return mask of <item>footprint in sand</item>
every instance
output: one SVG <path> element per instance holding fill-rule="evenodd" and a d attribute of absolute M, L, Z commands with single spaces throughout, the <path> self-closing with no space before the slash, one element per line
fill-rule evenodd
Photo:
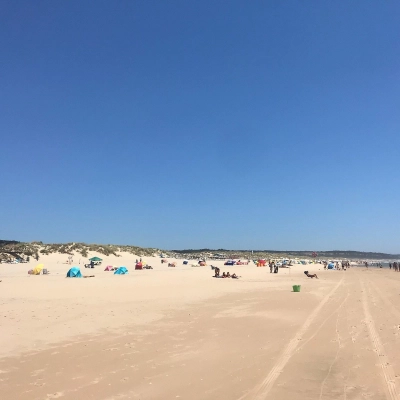
<path fill-rule="evenodd" d="M 57 393 L 47 394 L 47 399 L 45 400 L 55 399 L 60 398 L 64 396 L 64 393 L 62 392 L 55 392 Z"/>
<path fill-rule="evenodd" d="M 44 372 L 46 370 L 42 369 L 38 369 L 38 370 L 33 371 L 31 374 L 32 377 L 36 376 Z"/>

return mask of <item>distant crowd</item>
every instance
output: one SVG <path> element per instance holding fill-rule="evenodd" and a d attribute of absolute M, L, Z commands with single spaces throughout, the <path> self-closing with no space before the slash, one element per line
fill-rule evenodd
<path fill-rule="evenodd" d="M 328 263 L 327 261 L 323 261 L 324 268 L 325 270 L 328 269 L 343 270 L 345 271 L 350 268 L 350 262 L 346 260 L 347 261 L 339 261 Z"/>
<path fill-rule="evenodd" d="M 392 264 L 393 263 L 389 263 L 389 268 L 392 269 L 392 267 L 395 272 L 400 272 L 400 262 L 395 262 Z"/>

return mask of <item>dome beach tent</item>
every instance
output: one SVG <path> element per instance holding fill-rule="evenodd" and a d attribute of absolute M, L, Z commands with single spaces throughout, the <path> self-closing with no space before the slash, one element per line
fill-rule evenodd
<path fill-rule="evenodd" d="M 38 264 L 32 271 L 32 275 L 40 275 L 40 274 L 42 271 L 44 267 L 44 264 Z"/>
<path fill-rule="evenodd" d="M 119 267 L 114 273 L 115 274 L 122 275 L 120 274 L 124 275 L 122 274 L 127 274 L 128 272 L 127 268 L 123 266 Z"/>
<path fill-rule="evenodd" d="M 79 268 L 80 267 L 72 267 L 67 273 L 66 277 L 81 278 L 82 276 L 81 272 Z"/>

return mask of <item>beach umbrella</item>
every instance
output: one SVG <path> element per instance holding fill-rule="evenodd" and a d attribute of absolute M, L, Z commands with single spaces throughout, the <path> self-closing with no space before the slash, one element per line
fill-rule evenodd
<path fill-rule="evenodd" d="M 93 257 L 88 260 L 92 261 L 102 261 L 102 259 L 98 257 Z"/>

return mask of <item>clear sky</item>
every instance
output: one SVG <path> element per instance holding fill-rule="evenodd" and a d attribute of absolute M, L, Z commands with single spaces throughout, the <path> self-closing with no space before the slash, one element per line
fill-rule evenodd
<path fill-rule="evenodd" d="M 400 3 L 396 1 L 228 1 L 224 0 L 138 1 L 8 1 L 0 2 L 0 118 L 1 154 L 0 239 L 129 244 L 170 249 L 203 248 L 321 250 L 343 249 L 400 253 Z"/>

